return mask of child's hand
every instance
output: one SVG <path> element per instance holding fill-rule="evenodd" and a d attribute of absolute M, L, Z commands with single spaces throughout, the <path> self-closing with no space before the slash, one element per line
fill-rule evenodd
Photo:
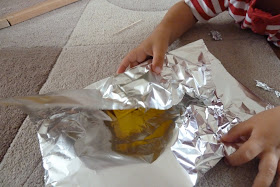
<path fill-rule="evenodd" d="M 117 73 L 123 73 L 126 69 L 128 66 L 133 67 L 145 61 L 148 57 L 153 57 L 152 64 L 152 70 L 158 74 L 161 72 L 164 60 L 165 54 L 167 50 L 169 43 L 169 36 L 167 31 L 156 29 L 149 37 L 136 48 L 129 52 L 126 56 L 122 61 L 117 71 Z"/>
<path fill-rule="evenodd" d="M 258 156 L 260 158 L 259 169 L 258 175 L 256 177 L 253 186 L 256 187 L 266 187 L 270 186 L 276 174 L 276 172 L 280 173 L 280 161 L 279 163 L 280 155 L 280 107 L 278 107 L 273 109 L 262 112 L 254 116 L 248 120 L 244 122 L 239 124 L 231 129 L 228 134 L 222 137 L 222 142 L 238 142 L 240 137 L 247 137 L 248 139 L 236 152 L 226 158 L 230 165 L 237 166 L 243 164 L 253 159 Z M 280 181 L 278 178 L 277 186 L 280 186 Z"/>
<path fill-rule="evenodd" d="M 164 60 L 165 54 L 169 45 L 194 25 L 197 21 L 193 15 L 191 10 L 188 6 L 184 1 L 180 1 L 170 8 L 164 18 L 149 37 L 136 48 L 129 52 L 126 56 L 121 63 L 119 69 L 118 67 L 117 73 L 123 73 L 128 66 L 133 67 L 145 61 L 149 57 L 153 57 L 152 64 L 152 70 L 158 74 L 161 72 Z"/>

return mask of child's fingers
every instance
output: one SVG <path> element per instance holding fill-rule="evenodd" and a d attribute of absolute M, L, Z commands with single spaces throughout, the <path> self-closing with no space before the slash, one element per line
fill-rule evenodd
<path fill-rule="evenodd" d="M 264 154 L 259 164 L 259 171 L 254 181 L 253 187 L 269 187 L 273 181 L 274 178 L 276 173 L 277 167 L 278 159 L 275 154 L 271 153 L 268 153 Z"/>
<path fill-rule="evenodd" d="M 123 73 L 127 68 L 130 64 L 131 63 L 132 63 L 130 60 L 129 54 L 130 55 L 129 53 L 122 61 L 120 65 L 119 66 L 118 70 L 117 71 L 118 75 L 119 73 Z"/>
<path fill-rule="evenodd" d="M 142 51 L 138 49 L 140 48 L 137 48 L 133 50 L 126 55 L 126 56 L 122 61 L 117 71 L 117 73 L 123 73 L 127 68 L 127 67 L 131 65 L 132 67 L 138 64 L 139 61 L 140 63 L 142 59 L 142 61 L 148 56 Z"/>
<path fill-rule="evenodd" d="M 280 187 L 280 161 L 278 161 L 277 174 L 278 175 L 277 180 L 277 185 L 275 186 Z"/>
<path fill-rule="evenodd" d="M 149 55 L 150 54 L 146 53 L 144 49 L 140 47 L 141 48 L 137 48 L 135 51 L 136 55 L 136 60 L 138 64 L 144 62 L 146 60 Z"/>
<path fill-rule="evenodd" d="M 222 136 L 221 140 L 225 142 L 230 142 L 232 143 L 239 139 L 242 136 L 247 136 L 251 133 L 252 129 L 252 127 L 253 126 L 249 125 L 250 121 L 246 121 L 244 122 L 243 122 L 233 127 L 228 133 L 223 136 Z"/>
<path fill-rule="evenodd" d="M 165 54 L 167 50 L 167 46 L 162 45 L 160 46 L 155 46 L 153 50 L 153 57 L 152 66 L 152 70 L 158 74 L 162 71 L 163 64 L 165 56 Z"/>
<path fill-rule="evenodd" d="M 144 52 L 145 51 L 139 48 L 137 48 L 137 50 L 136 48 L 134 52 L 134 56 L 133 60 L 135 60 L 130 62 L 130 66 L 131 68 L 136 66 L 145 61 L 146 60 L 148 55 Z"/>
<path fill-rule="evenodd" d="M 253 159 L 257 156 L 263 151 L 263 147 L 262 143 L 255 139 L 255 138 L 251 138 L 242 145 L 240 147 L 237 151 L 227 157 L 227 160 L 231 165 L 236 166 L 241 165 Z"/>

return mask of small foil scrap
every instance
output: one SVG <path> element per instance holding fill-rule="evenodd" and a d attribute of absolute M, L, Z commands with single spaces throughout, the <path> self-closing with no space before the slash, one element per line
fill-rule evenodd
<path fill-rule="evenodd" d="M 274 89 L 274 88 L 269 87 L 267 84 L 260 81 L 256 80 L 256 86 L 261 88 L 267 91 L 272 92 L 279 98 L 280 98 L 280 92 L 279 91 Z"/>
<path fill-rule="evenodd" d="M 147 186 L 152 183 L 144 183 L 149 181 L 158 186 L 194 186 L 198 178 L 210 169 L 226 155 L 233 153 L 235 149 L 220 142 L 220 137 L 237 124 L 272 106 L 258 98 L 233 78 L 222 65 L 207 49 L 202 39 L 170 52 L 166 54 L 165 63 L 161 74 L 157 75 L 151 71 L 151 65 L 147 62 L 128 70 L 124 73 L 96 82 L 82 90 L 64 91 L 37 96 L 12 98 L 0 100 L 1 104 L 15 104 L 21 106 L 24 111 L 30 115 L 30 119 L 39 125 L 38 135 L 45 171 L 45 186 L 111 186 Z"/>
<path fill-rule="evenodd" d="M 209 34 L 215 41 L 221 41 L 222 40 L 222 36 L 220 32 L 212 30 L 211 30 Z"/>
<path fill-rule="evenodd" d="M 280 92 L 276 90 L 274 92 L 277 97 L 280 98 Z"/>

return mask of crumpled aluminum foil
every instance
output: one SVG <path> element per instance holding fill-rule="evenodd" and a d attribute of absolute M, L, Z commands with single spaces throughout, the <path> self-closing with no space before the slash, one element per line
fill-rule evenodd
<path fill-rule="evenodd" d="M 134 178 L 136 174 L 125 178 L 126 184 L 121 184 L 119 180 L 113 186 L 145 186 L 145 181 L 140 178 L 153 177 L 147 181 L 153 180 L 159 171 L 167 171 L 168 175 L 164 177 L 160 174 L 158 180 L 162 181 L 162 185 L 166 186 L 172 181 L 169 177 L 178 175 L 173 186 L 180 186 L 179 179 L 186 178 L 183 182 L 184 186 L 193 186 L 199 177 L 215 166 L 218 161 L 226 155 L 230 154 L 236 150 L 225 145 L 219 141 L 220 137 L 236 124 L 246 120 L 255 114 L 272 107 L 257 97 L 238 82 L 227 72 L 219 61 L 207 49 L 203 41 L 200 40 L 170 52 L 166 55 L 165 64 L 161 75 L 157 75 L 150 71 L 150 63 L 144 63 L 119 75 L 113 76 L 97 82 L 82 90 L 64 91 L 37 96 L 13 98 L 1 100 L 0 103 L 20 105 L 26 113 L 30 115 L 31 120 L 40 125 L 38 134 L 45 172 L 45 186 L 67 186 L 71 185 L 88 186 L 100 186 L 100 180 L 97 176 L 105 178 L 105 182 L 116 180 L 115 174 L 120 178 L 124 177 L 126 171 L 138 172 L 129 167 L 133 164 L 139 164 L 145 162 L 152 162 L 154 155 L 131 156 L 118 153 L 112 150 L 112 135 L 104 123 L 113 121 L 107 114 L 105 110 L 120 110 L 138 108 L 168 110 L 174 107 L 176 112 L 172 118 L 175 126 L 171 140 L 165 143 L 166 148 L 155 162 L 148 168 L 142 169 L 139 175 L 139 181 L 128 182 L 130 177 Z M 113 174 L 109 170 L 118 166 L 126 166 L 117 168 L 117 173 Z M 155 172 L 153 166 L 161 168 Z M 170 162 L 171 166 L 161 166 Z M 176 163 L 181 166 L 184 170 L 176 166 Z M 101 171 L 108 171 L 107 176 Z M 136 169 L 139 165 L 133 165 Z M 151 172 L 144 176 L 147 171 Z"/>
<path fill-rule="evenodd" d="M 256 86 L 270 92 L 272 92 L 277 96 L 275 97 L 280 98 L 280 92 L 279 91 L 274 89 L 275 88 L 272 88 L 265 83 L 264 83 L 260 81 L 256 80 Z"/>
<path fill-rule="evenodd" d="M 222 40 L 222 36 L 220 32 L 212 30 L 211 30 L 209 34 L 212 38 L 213 40 L 217 41 L 221 41 Z"/>

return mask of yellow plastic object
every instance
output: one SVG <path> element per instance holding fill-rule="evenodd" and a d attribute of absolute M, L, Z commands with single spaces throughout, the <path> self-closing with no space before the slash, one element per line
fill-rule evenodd
<path fill-rule="evenodd" d="M 169 114 L 168 111 L 162 110 L 150 109 L 138 108 L 140 109 L 121 110 L 107 111 L 107 114 L 111 117 L 113 121 L 109 123 L 109 127 L 113 135 L 112 144 L 112 148 L 116 151 L 127 154 L 147 155 L 151 154 L 155 157 L 157 157 L 165 146 L 168 140 L 170 132 L 173 128 L 173 124 L 172 115 Z"/>

